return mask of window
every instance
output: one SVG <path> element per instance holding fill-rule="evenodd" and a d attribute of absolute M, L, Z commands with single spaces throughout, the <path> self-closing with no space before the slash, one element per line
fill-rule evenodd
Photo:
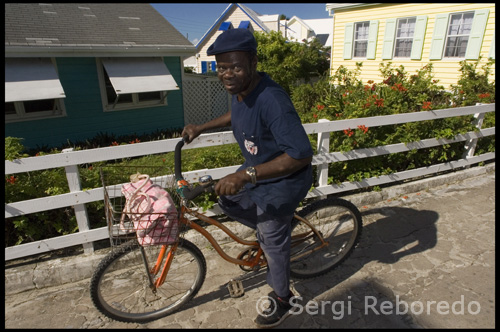
<path fill-rule="evenodd" d="M 206 73 L 216 72 L 216 61 L 203 61 L 201 62 L 202 70 L 201 74 L 208 74 Z"/>
<path fill-rule="evenodd" d="M 410 57 L 411 55 L 413 40 L 415 29 L 416 18 L 404 18 L 402 19 L 398 19 L 396 35 L 395 47 L 394 52 L 394 57 Z"/>
<path fill-rule="evenodd" d="M 345 23 L 344 42 L 344 47 L 343 58 L 346 59 L 358 58 L 375 59 L 376 53 L 379 20 L 372 20 L 372 21 L 349 23 Z"/>
<path fill-rule="evenodd" d="M 65 116 L 64 108 L 64 104 L 61 99 L 49 99 L 45 100 L 22 101 L 16 102 L 5 102 L 5 123 L 31 120 L 44 119 L 54 117 Z"/>
<path fill-rule="evenodd" d="M 5 122 L 14 122 L 43 119 L 57 117 L 65 116 L 63 99 L 65 95 L 57 73 L 54 60 L 50 58 L 5 58 Z"/>
<path fill-rule="evenodd" d="M 367 57 L 367 51 L 369 32 L 369 28 L 370 22 L 360 22 L 355 24 L 354 41 L 354 57 Z"/>
<path fill-rule="evenodd" d="M 470 33 L 471 33 L 472 24 L 474 16 L 474 12 L 468 12 L 466 13 L 460 13 L 451 15 L 448 30 L 445 49 L 444 57 L 457 57 L 461 58 L 465 57 L 466 52 Z"/>
<path fill-rule="evenodd" d="M 166 105 L 166 100 L 167 92 L 171 90 L 179 90 L 178 86 L 161 58 L 102 58 L 99 62 L 99 76 L 102 88 L 102 95 L 104 107 L 107 111 Z"/>
<path fill-rule="evenodd" d="M 483 45 L 483 39 L 488 21 L 489 9 L 483 9 L 474 11 L 455 13 L 436 14 L 435 18 L 434 29 L 430 49 L 429 60 L 440 60 L 444 57 L 452 60 L 461 59 L 474 60 L 478 59 L 481 53 Z"/>

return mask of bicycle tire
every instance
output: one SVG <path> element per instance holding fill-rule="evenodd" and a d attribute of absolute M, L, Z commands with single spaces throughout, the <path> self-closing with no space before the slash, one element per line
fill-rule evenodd
<path fill-rule="evenodd" d="M 309 236 L 308 240 L 300 242 L 297 246 L 292 243 L 291 264 L 290 277 L 302 279 L 315 277 L 331 271 L 344 262 L 350 255 L 360 240 L 362 229 L 362 218 L 358 209 L 351 202 L 338 198 L 332 197 L 313 202 L 307 205 L 296 214 L 309 221 L 322 235 L 324 239 L 328 242 L 327 246 L 304 256 L 296 260 L 293 257 L 316 247 L 321 244 L 317 236 Z M 292 236 L 305 232 L 310 231 L 310 227 L 301 222 L 297 219 L 293 217 L 292 226 Z"/>
<path fill-rule="evenodd" d="M 149 279 L 139 245 L 135 239 L 125 243 L 109 254 L 101 261 L 91 277 L 90 290 L 91 299 L 98 310 L 105 315 L 117 321 L 143 323 L 155 320 L 166 316 L 178 310 L 198 293 L 205 279 L 206 273 L 206 261 L 201 251 L 192 243 L 184 239 L 180 239 L 177 250 L 164 283 L 157 288 L 156 295 L 151 289 Z M 156 264 L 157 253 L 162 246 L 149 246 L 144 248 L 149 261 Z"/>

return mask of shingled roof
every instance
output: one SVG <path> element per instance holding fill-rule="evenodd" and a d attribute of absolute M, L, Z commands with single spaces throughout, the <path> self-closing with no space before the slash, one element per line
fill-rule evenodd
<path fill-rule="evenodd" d="M 130 50 L 148 52 L 174 53 L 180 55 L 192 55 L 195 51 L 195 46 L 179 32 L 159 13 L 150 4 L 138 3 L 91 3 L 87 4 L 63 3 L 5 3 L 5 53 L 28 51 L 35 52 L 39 51 L 52 52 L 83 52 L 91 50 L 95 52 Z"/>

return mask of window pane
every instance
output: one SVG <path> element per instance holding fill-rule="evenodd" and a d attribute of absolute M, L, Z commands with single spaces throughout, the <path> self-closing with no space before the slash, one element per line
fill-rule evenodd
<path fill-rule="evenodd" d="M 461 34 L 470 34 L 473 19 L 474 15 L 473 13 L 466 13 L 465 15 L 464 13 L 463 20 L 462 29 L 460 33 Z"/>
<path fill-rule="evenodd" d="M 355 44 L 354 53 L 354 57 L 366 57 L 367 51 L 367 41 L 356 41 Z"/>
<path fill-rule="evenodd" d="M 414 40 L 410 39 L 400 39 L 396 41 L 395 55 L 393 56 L 398 57 L 410 57 L 411 55 L 412 41 Z"/>
<path fill-rule="evenodd" d="M 55 110 L 55 106 L 56 100 L 54 99 L 50 99 L 46 100 L 42 100 L 26 101 L 24 103 L 24 109 L 26 114 L 49 111 L 51 111 Z"/>
<path fill-rule="evenodd" d="M 448 57 L 464 57 L 465 55 L 466 50 L 468 42 L 468 37 L 449 37 L 448 40 L 445 52 L 445 56 Z"/>
<path fill-rule="evenodd" d="M 361 23 L 356 23 L 355 40 L 362 39 L 368 39 L 369 27 L 369 22 L 363 22 Z"/>
<path fill-rule="evenodd" d="M 5 105 L 5 115 L 15 115 L 16 113 L 15 106 L 14 102 L 6 102 Z"/>
<path fill-rule="evenodd" d="M 453 14 L 450 20 L 450 24 L 448 30 L 448 36 L 446 41 L 445 52 L 445 57 L 465 57 L 465 53 L 467 48 L 468 41 L 474 15 L 474 13 L 472 12 L 465 13 Z"/>
<path fill-rule="evenodd" d="M 139 101 L 139 102 L 144 101 L 157 101 L 161 100 L 161 92 L 159 91 L 155 91 L 157 92 L 152 92 L 138 93 Z"/>
<path fill-rule="evenodd" d="M 414 33 L 415 23 L 416 19 L 414 18 L 412 19 L 400 19 L 398 23 L 397 38 L 401 37 L 403 38 L 408 37 L 412 38 Z"/>
<path fill-rule="evenodd" d="M 367 43 L 369 32 L 369 22 L 360 22 L 355 24 L 354 50 L 354 57 L 366 57 L 367 51 Z"/>

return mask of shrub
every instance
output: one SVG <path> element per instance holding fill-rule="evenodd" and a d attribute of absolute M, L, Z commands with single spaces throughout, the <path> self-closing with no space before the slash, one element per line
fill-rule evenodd
<path fill-rule="evenodd" d="M 410 76 L 401 65 L 395 69 L 390 62 L 380 64 L 382 83 L 377 84 L 372 81 L 364 83 L 358 78 L 363 63 L 357 63 L 355 70 L 349 70 L 343 66 L 339 66 L 333 75 L 325 78 L 313 85 L 296 88 L 292 98 L 304 123 L 315 122 L 319 119 L 338 120 L 425 111 L 460 106 L 473 105 L 480 100 L 491 102 L 495 101 L 494 84 L 487 81 L 492 61 L 482 67 L 483 73 L 476 73 L 479 60 L 475 63 L 461 62 L 462 74 L 457 86 L 452 88 L 451 92 L 445 90 L 434 76 L 432 63 L 425 66 Z M 403 142 L 407 143 L 429 138 L 451 138 L 457 134 L 475 130 L 472 116 L 459 117 L 370 128 L 363 126 L 330 133 L 330 151 L 350 151 L 354 149 L 373 147 Z M 358 181 L 367 178 L 448 161 L 462 155 L 464 143 L 456 143 L 438 147 L 344 162 L 329 164 L 330 182 Z M 477 152 L 494 151 L 494 137 L 487 137 L 479 140 Z M 494 126 L 494 114 L 487 113 L 483 127 Z"/>

